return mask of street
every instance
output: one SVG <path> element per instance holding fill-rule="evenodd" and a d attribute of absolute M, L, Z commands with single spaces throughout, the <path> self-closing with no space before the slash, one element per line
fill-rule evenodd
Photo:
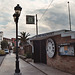
<path fill-rule="evenodd" d="M 0 66 L 2 62 L 5 56 L 0 56 Z"/>
<path fill-rule="evenodd" d="M 15 71 L 15 55 L 13 54 L 9 55 L 7 55 L 4 60 L 0 68 L 0 75 L 14 75 Z M 34 67 L 27 63 L 21 59 L 19 60 L 20 62 L 20 68 L 22 75 L 47 75 L 43 73 Z"/>
<path fill-rule="evenodd" d="M 72 75 L 72 74 L 61 71 L 50 67 L 46 65 L 41 63 L 42 64 L 38 63 L 32 63 L 34 62 L 28 63 L 26 62 L 21 59 L 19 59 L 20 66 L 20 70 L 22 74 L 23 75 Z M 15 54 L 11 54 L 13 53 L 6 55 L 6 56 L 3 61 L 0 67 L 0 75 L 14 75 L 15 71 L 15 62 L 16 58 L 15 60 Z"/>

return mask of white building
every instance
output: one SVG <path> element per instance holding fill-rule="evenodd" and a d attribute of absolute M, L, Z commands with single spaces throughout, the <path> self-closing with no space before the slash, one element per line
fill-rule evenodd
<path fill-rule="evenodd" d="M 0 51 L 1 49 L 1 42 L 3 39 L 3 32 L 1 30 L 0 35 Z"/>

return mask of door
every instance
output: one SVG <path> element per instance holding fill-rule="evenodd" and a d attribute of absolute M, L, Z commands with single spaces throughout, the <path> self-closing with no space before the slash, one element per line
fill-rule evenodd
<path fill-rule="evenodd" d="M 41 57 L 41 63 L 47 64 L 45 63 L 47 63 L 46 54 L 46 41 L 45 40 L 41 40 L 41 49 L 40 53 Z"/>
<path fill-rule="evenodd" d="M 34 58 L 33 56 L 34 59 L 35 64 L 36 62 L 40 62 L 40 41 L 36 40 L 37 41 L 33 41 L 34 49 Z"/>
<path fill-rule="evenodd" d="M 46 57 L 46 41 L 44 40 L 36 40 L 38 41 L 33 41 L 34 49 L 34 62 L 37 63 L 37 62 L 44 63 L 46 64 L 46 60 L 47 62 Z"/>

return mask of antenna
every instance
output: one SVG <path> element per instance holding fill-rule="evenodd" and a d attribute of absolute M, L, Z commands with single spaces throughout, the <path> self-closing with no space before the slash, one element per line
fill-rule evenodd
<path fill-rule="evenodd" d="M 71 32 L 71 22 L 70 11 L 69 0 L 68 3 L 68 8 L 69 16 L 69 20 L 70 30 Z"/>

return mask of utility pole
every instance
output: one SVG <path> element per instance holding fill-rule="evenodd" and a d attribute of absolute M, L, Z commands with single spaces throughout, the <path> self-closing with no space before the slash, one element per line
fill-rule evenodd
<path fill-rule="evenodd" d="M 71 20 L 70 11 L 69 0 L 68 3 L 68 8 L 69 16 L 69 20 L 70 30 L 71 32 Z"/>
<path fill-rule="evenodd" d="M 36 35 L 38 35 L 38 24 L 37 13 L 36 16 Z"/>

